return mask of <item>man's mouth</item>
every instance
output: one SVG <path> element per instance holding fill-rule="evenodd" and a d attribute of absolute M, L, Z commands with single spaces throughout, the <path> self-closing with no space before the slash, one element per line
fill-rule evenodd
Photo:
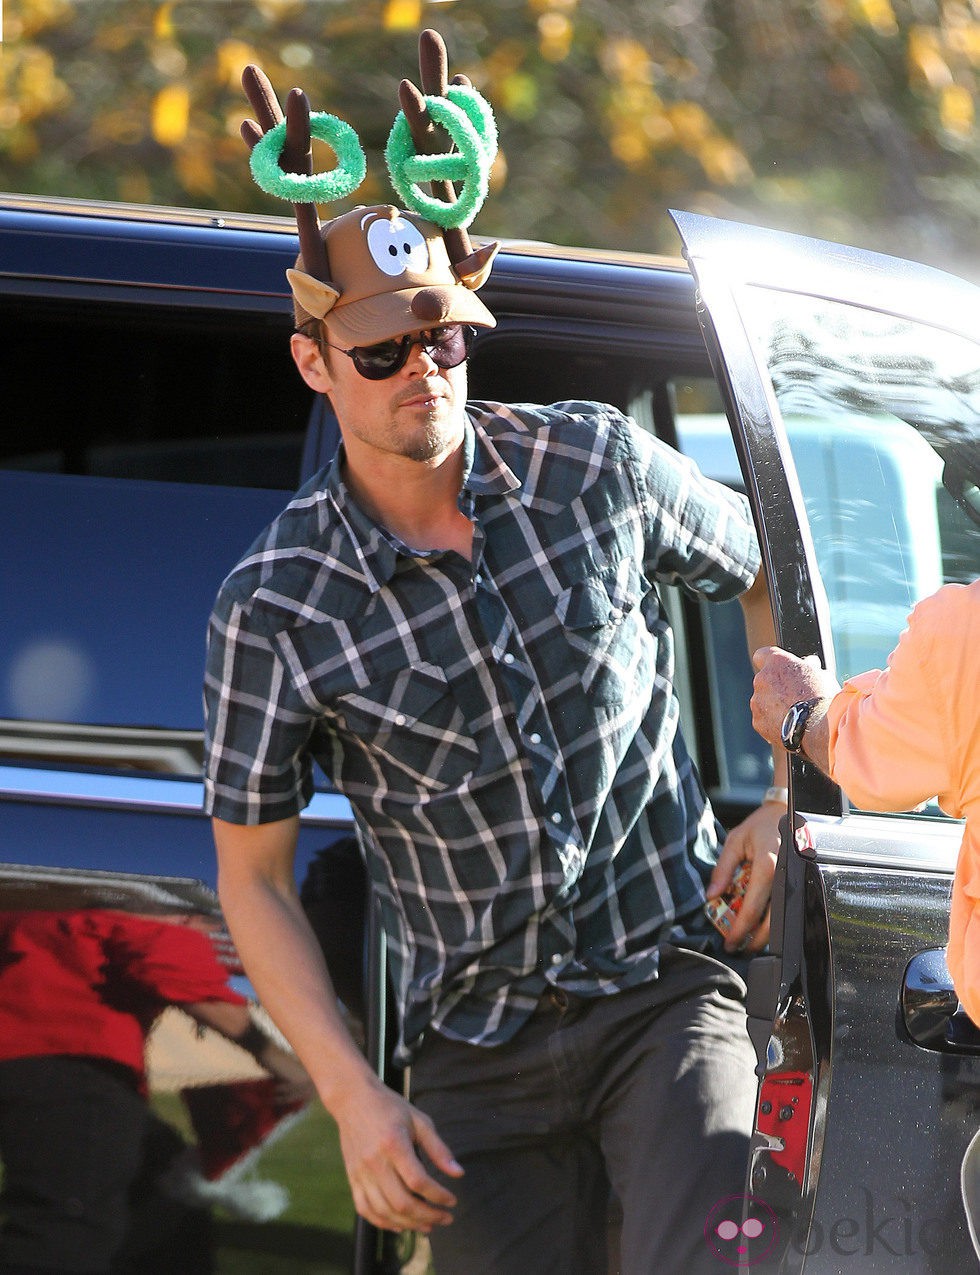
<path fill-rule="evenodd" d="M 434 407 L 446 397 L 439 389 L 419 389 L 410 393 L 397 402 L 396 406 L 406 406 L 416 408 L 420 407 L 425 408 Z"/>

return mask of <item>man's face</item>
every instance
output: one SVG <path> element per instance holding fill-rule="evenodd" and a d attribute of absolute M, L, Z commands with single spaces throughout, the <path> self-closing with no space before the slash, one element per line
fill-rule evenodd
<path fill-rule="evenodd" d="M 349 462 L 356 466 L 389 455 L 423 463 L 437 461 L 458 447 L 463 436 L 467 381 L 465 361 L 453 369 L 439 368 L 420 344 L 412 346 L 404 366 L 385 380 L 369 380 L 360 374 L 349 357 L 339 349 L 320 350 L 316 342 L 297 334 L 293 339 L 293 354 L 302 376 L 315 389 L 328 394 L 341 427 Z M 326 340 L 332 340 L 327 327 Z"/>

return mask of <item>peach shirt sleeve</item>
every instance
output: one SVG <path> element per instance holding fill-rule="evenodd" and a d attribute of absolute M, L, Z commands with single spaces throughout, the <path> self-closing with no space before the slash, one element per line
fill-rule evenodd
<path fill-rule="evenodd" d="M 830 774 L 854 803 L 868 810 L 903 810 L 937 795 L 944 812 L 967 821 L 954 884 L 947 960 L 960 998 L 972 1019 L 980 1025 L 980 579 L 969 585 L 948 585 L 917 605 L 884 671 L 867 672 L 849 680 L 828 709 Z"/>
<path fill-rule="evenodd" d="M 929 797 L 949 793 L 951 776 L 950 731 L 940 669 L 935 669 L 934 640 L 938 631 L 934 606 L 927 615 L 925 602 L 914 611 L 885 670 L 871 670 L 848 680 L 828 710 L 830 774 L 856 805 L 869 810 L 908 810 Z M 951 815 L 959 812 L 943 805 Z"/>

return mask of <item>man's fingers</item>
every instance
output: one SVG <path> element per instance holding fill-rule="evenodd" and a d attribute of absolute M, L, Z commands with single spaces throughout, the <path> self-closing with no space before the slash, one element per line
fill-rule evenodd
<path fill-rule="evenodd" d="M 374 1224 L 387 1229 L 414 1229 L 428 1231 L 434 1226 L 448 1225 L 452 1220 L 452 1208 L 456 1202 L 456 1197 L 429 1175 L 410 1146 L 403 1146 L 373 1172 L 367 1172 L 360 1176 L 354 1192 L 358 1211 Z"/>
<path fill-rule="evenodd" d="M 451 1177 L 462 1177 L 464 1172 L 462 1167 L 455 1159 L 449 1148 L 438 1135 L 432 1122 L 426 1118 L 416 1115 L 414 1133 L 418 1145 L 437 1169 Z"/>
<path fill-rule="evenodd" d="M 392 1169 L 383 1179 L 369 1179 L 360 1190 L 354 1190 L 355 1206 L 359 1214 L 374 1225 L 387 1230 L 415 1230 L 427 1233 L 434 1227 L 449 1225 L 452 1220 L 452 1213 L 448 1210 L 437 1208 L 420 1199 L 408 1190 Z"/>
<path fill-rule="evenodd" d="M 730 952 L 750 950 L 755 951 L 760 950 L 768 940 L 769 918 L 769 903 L 767 898 L 760 908 L 759 902 L 752 902 L 747 893 L 737 917 L 725 939 L 725 949 Z"/>
<path fill-rule="evenodd" d="M 395 1124 L 374 1145 L 370 1153 L 348 1165 L 352 1191 L 358 1213 L 374 1225 L 390 1230 L 413 1229 L 428 1232 L 434 1227 L 451 1224 L 456 1196 L 431 1175 L 421 1157 L 426 1157 L 438 1172 L 458 1177 L 463 1171 L 436 1133 L 431 1120 L 404 1103 L 406 1119 Z"/>
<path fill-rule="evenodd" d="M 710 899 L 724 893 L 730 887 L 737 865 L 746 857 L 741 848 L 740 830 L 736 828 L 731 831 L 726 839 L 709 881 L 706 891 L 706 897 Z"/>

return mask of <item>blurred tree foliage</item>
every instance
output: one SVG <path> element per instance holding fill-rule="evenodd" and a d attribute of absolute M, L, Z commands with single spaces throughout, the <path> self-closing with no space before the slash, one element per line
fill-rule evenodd
<path fill-rule="evenodd" d="M 367 148 L 369 171 L 357 203 L 391 198 L 381 153 L 396 110 L 398 81 L 417 77 L 417 34 L 426 25 L 440 30 L 449 45 L 451 70 L 465 71 L 494 105 L 502 139 L 490 197 L 474 228 L 481 233 L 635 249 L 677 251 L 666 208 L 678 206 L 868 245 L 977 274 L 980 233 L 980 2 L 974 0 L 477 0 L 6 0 L 0 72 L 0 189 L 247 211 L 288 211 L 252 186 L 237 129 L 247 109 L 239 84 L 242 65 L 255 60 L 283 95 L 296 83 L 307 90 L 314 108 L 330 110 L 354 124 Z M 333 165 L 324 146 L 316 166 Z"/>

